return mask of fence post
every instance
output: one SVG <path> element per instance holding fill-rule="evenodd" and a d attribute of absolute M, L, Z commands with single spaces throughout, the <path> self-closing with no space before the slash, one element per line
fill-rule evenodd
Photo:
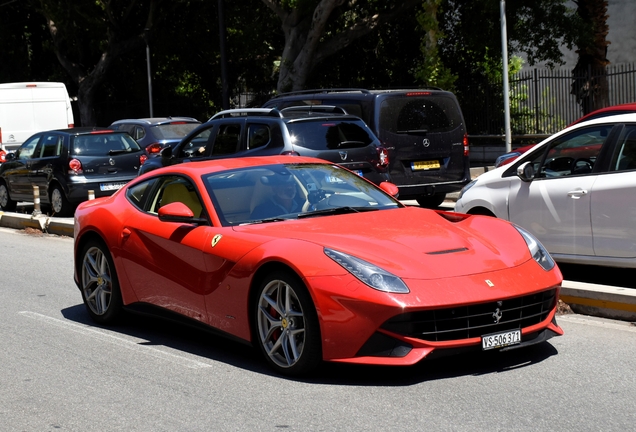
<path fill-rule="evenodd" d="M 33 195 L 34 209 L 32 214 L 33 216 L 37 216 L 41 215 L 40 198 L 39 190 L 39 186 L 35 185 L 33 185 Z"/>
<path fill-rule="evenodd" d="M 541 133 L 539 129 L 539 93 L 538 89 L 539 83 L 538 76 L 538 72 L 537 68 L 534 68 L 534 87 L 535 109 L 535 133 L 537 134 Z"/>

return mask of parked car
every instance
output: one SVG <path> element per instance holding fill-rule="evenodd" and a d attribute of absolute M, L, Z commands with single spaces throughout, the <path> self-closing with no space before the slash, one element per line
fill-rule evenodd
<path fill-rule="evenodd" d="M 169 146 L 173 147 L 177 144 L 189 133 L 202 123 L 196 119 L 189 117 L 159 117 L 157 118 L 126 119 L 114 121 L 108 128 L 115 130 L 122 130 L 128 132 L 149 155 L 158 153 L 164 148 Z"/>
<path fill-rule="evenodd" d="M 486 214 L 514 222 L 534 234 L 559 262 L 636 268 L 636 201 L 631 197 L 636 196 L 636 113 L 600 118 L 576 124 L 548 138 L 510 164 L 483 174 L 463 189 L 455 207 L 455 211 L 472 214 Z"/>
<path fill-rule="evenodd" d="M 95 197 L 110 195 L 136 176 L 139 168 L 148 157 L 128 133 L 101 128 L 75 128 L 40 132 L 30 137 L 13 153 L 8 153 L 5 161 L 0 167 L 0 208 L 6 211 L 13 211 L 16 207 L 17 202 L 34 202 L 34 185 L 39 187 L 40 202 L 45 205 L 50 205 L 54 216 L 68 216 L 73 214 L 74 207 L 80 202 L 88 199 L 89 190 L 93 191 Z"/>
<path fill-rule="evenodd" d="M 332 106 L 320 107 L 294 107 L 281 110 L 273 109 L 235 109 L 219 112 L 208 121 L 190 133 L 173 149 L 166 149 L 161 152 L 161 156 L 150 158 L 140 171 L 140 175 L 160 167 L 199 159 L 288 154 L 317 157 L 333 162 L 353 171 L 377 184 L 389 180 L 387 170 L 389 162 L 386 149 L 382 146 L 374 134 L 360 118 L 348 114 L 344 109 Z"/>
<path fill-rule="evenodd" d="M 398 187 L 386 182 L 379 187 L 338 165 L 319 159 L 287 155 L 282 156 L 230 158 L 188 163 L 157 169 L 130 182 L 112 197 L 80 204 L 75 214 L 74 277 L 90 317 L 101 325 L 116 322 L 125 310 L 175 316 L 191 324 L 209 327 L 234 339 L 253 344 L 275 371 L 290 375 L 308 374 L 322 361 L 383 365 L 412 365 L 424 359 L 460 351 L 509 350 L 543 342 L 563 332 L 554 320 L 562 275 L 548 253 L 528 231 L 496 218 L 464 215 L 404 205 L 392 197 Z M 255 217 L 254 210 L 265 203 L 280 211 Z M 300 204 L 294 210 L 278 205 L 290 197 Z M 295 192 L 290 195 L 286 189 L 290 184 Z"/>
<path fill-rule="evenodd" d="M 435 208 L 443 202 L 447 193 L 458 191 L 471 180 L 468 138 L 462 113 L 456 97 L 450 92 L 432 88 L 412 90 L 319 89 L 279 94 L 263 106 L 281 109 L 292 106 L 306 106 L 315 107 L 323 104 L 339 106 L 363 119 L 388 150 L 389 160 L 389 173 L 391 180 L 399 187 L 401 199 L 415 199 L 421 206 Z"/>
<path fill-rule="evenodd" d="M 586 121 L 598 118 L 627 113 L 632 113 L 636 112 L 636 103 L 630 103 L 626 104 L 623 104 L 611 106 L 599 109 L 585 115 L 575 121 L 568 126 L 571 126 Z M 498 156 L 495 162 L 495 167 L 509 164 L 522 154 L 534 147 L 537 144 L 532 144 L 520 147 L 511 152 Z"/>

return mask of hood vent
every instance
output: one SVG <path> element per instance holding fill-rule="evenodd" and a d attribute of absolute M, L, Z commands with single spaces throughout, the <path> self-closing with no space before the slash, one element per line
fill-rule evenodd
<path fill-rule="evenodd" d="M 463 248 L 458 248 L 454 249 L 444 250 L 432 252 L 428 252 L 427 254 L 432 255 L 438 255 L 456 253 L 466 251 L 469 249 L 465 247 L 461 247 Z"/>

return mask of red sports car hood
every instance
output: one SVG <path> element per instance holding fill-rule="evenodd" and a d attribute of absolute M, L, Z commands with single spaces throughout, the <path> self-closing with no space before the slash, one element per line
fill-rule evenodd
<path fill-rule="evenodd" d="M 326 216 L 280 222 L 234 227 L 237 231 L 271 237 L 273 239 L 296 239 L 314 243 L 346 253 L 372 263 L 403 278 L 430 279 L 468 275 L 504 269 L 517 266 L 531 258 L 525 242 L 516 229 L 509 223 L 495 218 L 483 216 L 471 216 L 458 222 L 452 222 L 434 211 L 415 207 L 333 216 Z"/>

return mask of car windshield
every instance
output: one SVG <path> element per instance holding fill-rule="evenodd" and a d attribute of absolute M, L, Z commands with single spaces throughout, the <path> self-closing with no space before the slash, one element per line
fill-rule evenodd
<path fill-rule="evenodd" d="M 223 225 L 233 225 L 275 222 L 290 219 L 321 217 L 328 215 L 392 209 L 403 206 L 399 202 L 366 180 L 336 165 L 324 164 L 278 164 L 238 169 L 211 174 L 202 177 Z"/>
<path fill-rule="evenodd" d="M 310 121 L 305 121 L 289 122 L 287 125 L 293 145 L 315 150 L 338 149 L 364 147 L 372 143 L 376 138 L 375 136 L 361 120 L 349 120 L 345 121 L 337 120 L 314 120 Z"/>
<path fill-rule="evenodd" d="M 127 133 L 96 133 L 94 134 L 80 135 L 72 137 L 72 154 L 76 156 L 110 156 L 114 154 L 125 153 L 130 153 L 140 151 L 140 148 L 136 141 Z"/>
<path fill-rule="evenodd" d="M 169 124 L 156 125 L 152 127 L 152 131 L 156 139 L 179 139 L 184 137 L 193 130 L 201 124 L 199 123 L 173 123 Z"/>

